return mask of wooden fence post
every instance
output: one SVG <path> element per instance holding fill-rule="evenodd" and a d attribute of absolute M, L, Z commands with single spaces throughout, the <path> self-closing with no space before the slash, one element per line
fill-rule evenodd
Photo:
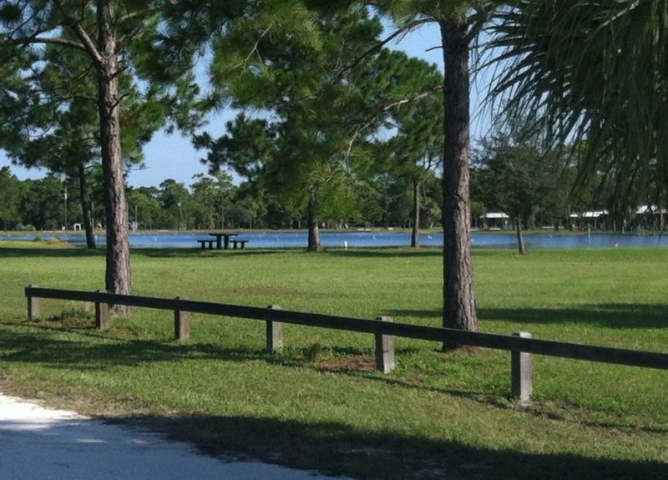
<path fill-rule="evenodd" d="M 110 311 L 109 304 L 107 303 L 96 301 L 95 304 L 95 310 L 96 328 L 101 330 L 106 329 L 110 326 L 110 318 L 109 313 Z M 101 293 L 101 290 L 97 290 L 96 293 Z"/>
<path fill-rule="evenodd" d="M 387 374 L 394 370 L 395 366 L 394 341 L 394 336 L 386 335 L 380 333 L 376 333 L 375 339 L 376 370 Z M 393 322 L 393 318 L 386 316 L 376 317 L 376 320 L 386 322 Z"/>
<path fill-rule="evenodd" d="M 511 351 L 511 390 L 512 396 L 516 397 L 522 402 L 530 402 L 533 388 L 532 381 L 532 363 L 531 354 L 515 350 Z M 523 338 L 533 338 L 530 332 L 516 332 L 512 336 Z"/>
<path fill-rule="evenodd" d="M 182 311 L 179 307 L 178 309 L 180 297 L 176 297 L 177 307 L 174 311 L 174 323 L 175 339 L 180 340 L 185 340 L 190 338 L 191 330 L 191 317 L 190 312 Z"/>
<path fill-rule="evenodd" d="M 284 336 L 283 323 L 270 320 L 266 322 L 266 346 L 268 353 L 273 353 L 283 347 L 284 341 Z M 274 310 L 283 310 L 279 305 L 271 305 L 267 308 Z"/>
<path fill-rule="evenodd" d="M 28 319 L 30 320 L 34 320 L 38 319 L 41 315 L 41 303 L 39 297 L 34 297 L 30 295 L 27 297 Z M 39 285 L 29 285 L 29 287 L 36 287 Z"/>

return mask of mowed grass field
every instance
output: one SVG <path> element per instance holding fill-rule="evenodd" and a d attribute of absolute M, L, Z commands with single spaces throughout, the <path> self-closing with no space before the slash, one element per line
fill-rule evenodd
<path fill-rule="evenodd" d="M 2 241 L 0 251 L 0 390 L 121 423 L 142 425 L 195 443 L 206 453 L 243 457 L 364 478 L 403 479 L 668 479 L 668 372 L 534 356 L 534 403 L 523 407 L 510 398 L 510 353 L 499 351 L 440 353 L 438 344 L 397 338 L 397 369 L 387 376 L 373 371 L 373 336 L 362 334 L 286 325 L 286 347 L 277 355 L 266 354 L 263 322 L 193 314 L 192 339 L 181 343 L 173 339 L 173 320 L 171 312 L 136 309 L 131 318 L 116 318 L 111 329 L 101 333 L 93 328 L 93 306 L 44 299 L 42 320 L 26 321 L 25 285 L 88 290 L 104 288 L 104 252 Z M 441 322 L 442 259 L 438 249 L 331 250 L 317 256 L 300 251 L 217 251 L 153 249 L 132 251 L 134 294 L 261 306 L 277 304 L 286 309 L 367 318 L 389 315 L 396 321 L 438 326 Z M 668 353 L 668 250 L 608 250 L 532 251 L 522 258 L 513 251 L 476 250 L 473 255 L 481 331 L 508 334 L 525 329 L 537 338 L 656 351 Z"/>

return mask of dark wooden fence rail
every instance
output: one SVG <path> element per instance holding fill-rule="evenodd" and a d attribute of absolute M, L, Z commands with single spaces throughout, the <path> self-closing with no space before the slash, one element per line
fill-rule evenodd
<path fill-rule="evenodd" d="M 371 320 L 283 310 L 277 306 L 266 308 L 187 300 L 115 294 L 100 291 L 90 292 L 27 286 L 24 291 L 28 301 L 28 317 L 32 319 L 40 316 L 40 298 L 90 302 L 96 305 L 96 326 L 101 329 L 109 327 L 109 312 L 111 304 L 173 311 L 175 335 L 179 340 L 190 336 L 190 312 L 230 317 L 260 320 L 267 322 L 267 350 L 272 351 L 283 345 L 283 324 L 293 324 L 374 334 L 376 338 L 376 356 L 378 369 L 386 373 L 394 369 L 394 350 L 392 337 L 402 337 L 446 343 L 512 351 L 512 375 L 513 395 L 528 401 L 531 391 L 531 354 L 543 355 L 613 364 L 659 369 L 668 369 L 668 353 L 652 352 L 533 339 L 527 332 L 519 332 L 512 336 L 474 332 L 418 325 L 395 323 L 388 316 Z"/>

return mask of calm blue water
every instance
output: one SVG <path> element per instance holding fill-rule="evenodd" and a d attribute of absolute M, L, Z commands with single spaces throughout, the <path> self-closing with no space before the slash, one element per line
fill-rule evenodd
<path fill-rule="evenodd" d="M 654 235 L 574 234 L 561 234 L 555 235 L 547 234 L 525 235 L 525 242 L 528 248 L 544 248 L 563 249 L 586 248 L 668 247 L 668 236 Z M 346 243 L 349 248 L 410 246 L 410 233 L 390 232 L 384 233 L 355 231 L 353 232 L 321 233 L 322 244 L 326 247 L 334 247 L 343 248 Z M 205 233 L 130 233 L 130 243 L 132 247 L 145 248 L 200 248 L 195 240 L 209 237 Z M 241 233 L 235 238 L 248 240 L 247 248 L 306 248 L 308 235 L 304 232 L 255 232 L 253 233 Z M 502 248 L 517 248 L 515 234 L 475 233 L 473 235 L 473 247 Z M 420 246 L 443 246 L 443 233 L 421 234 Z M 83 234 L 56 235 L 63 240 L 78 246 L 85 246 L 85 238 Z M 12 239 L 19 240 L 34 240 L 36 233 L 21 235 L 0 235 L 0 241 Z M 105 244 L 104 235 L 97 235 L 98 247 Z M 53 234 L 38 234 L 42 238 L 49 239 Z"/>

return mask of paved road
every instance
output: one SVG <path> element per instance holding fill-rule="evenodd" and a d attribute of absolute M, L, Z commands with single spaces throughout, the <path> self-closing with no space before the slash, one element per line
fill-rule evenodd
<path fill-rule="evenodd" d="M 73 412 L 45 409 L 36 404 L 12 397 L 5 396 L 0 393 L 0 480 L 185 480 L 215 479 L 272 480 L 323 480 L 334 478 L 345 480 L 341 477 L 325 477 L 315 473 L 296 470 L 255 462 L 224 462 L 215 458 L 198 455 L 190 444 L 163 440 L 158 436 L 133 429 L 117 427 L 79 415 Z"/>

